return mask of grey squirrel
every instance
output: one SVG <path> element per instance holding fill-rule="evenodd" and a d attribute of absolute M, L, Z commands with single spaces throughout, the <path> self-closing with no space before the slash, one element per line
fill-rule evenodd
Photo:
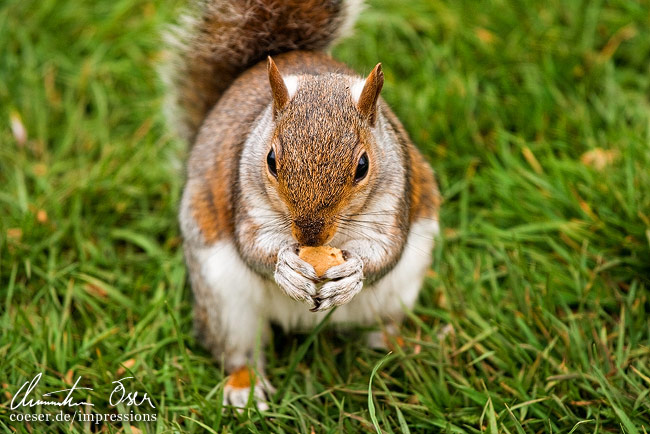
<path fill-rule="evenodd" d="M 339 306 L 330 319 L 334 324 L 395 324 L 402 320 L 404 308 L 413 307 L 430 261 L 434 235 L 438 232 L 439 196 L 433 173 L 392 111 L 379 95 L 385 80 L 379 63 L 365 79 L 324 52 L 336 39 L 350 29 L 362 4 L 360 0 L 205 0 L 198 3 L 169 42 L 175 49 L 168 76 L 172 111 L 169 118 L 192 146 L 179 216 L 193 294 L 195 327 L 200 339 L 230 374 L 224 390 L 224 403 L 240 407 L 247 405 L 252 382 L 257 407 L 267 409 L 267 397 L 274 389 L 264 374 L 264 359 L 253 355 L 259 337 L 265 343 L 270 322 L 278 323 L 286 330 L 305 329 L 317 324 L 332 307 Z M 341 250 L 344 261 L 320 275 L 298 255 L 300 246 L 326 246 Z M 377 333 L 368 338 L 376 345 Z"/>

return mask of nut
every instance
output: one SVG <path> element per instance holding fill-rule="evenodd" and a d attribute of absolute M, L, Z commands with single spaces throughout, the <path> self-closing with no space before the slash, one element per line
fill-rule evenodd
<path fill-rule="evenodd" d="M 330 268 L 341 264 L 345 261 L 341 250 L 330 246 L 322 246 L 316 247 L 302 246 L 299 251 L 299 257 L 306 262 L 310 264 L 314 267 L 316 274 L 320 277 Z"/>

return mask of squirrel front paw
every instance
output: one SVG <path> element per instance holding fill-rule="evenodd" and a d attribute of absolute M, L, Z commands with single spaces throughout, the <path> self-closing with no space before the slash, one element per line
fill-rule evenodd
<path fill-rule="evenodd" d="M 288 296 L 296 300 L 308 303 L 312 309 L 316 307 L 314 297 L 316 294 L 316 285 L 319 279 L 312 265 L 304 261 L 298 256 L 299 248 L 298 244 L 294 244 L 285 247 L 280 250 L 278 254 L 274 277 L 275 281 L 284 291 Z"/>
<path fill-rule="evenodd" d="M 348 251 L 343 251 L 343 255 L 346 261 L 343 264 L 330 268 L 323 274 L 322 279 L 329 280 L 323 284 L 315 298 L 316 305 L 311 309 L 313 312 L 322 311 L 348 303 L 352 298 L 360 292 L 363 286 L 363 260 L 357 255 Z"/>

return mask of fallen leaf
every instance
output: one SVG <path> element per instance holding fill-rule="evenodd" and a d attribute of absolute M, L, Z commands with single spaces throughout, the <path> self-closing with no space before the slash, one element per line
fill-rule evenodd
<path fill-rule="evenodd" d="M 27 139 L 27 132 L 22 121 L 22 119 L 19 113 L 15 111 L 10 111 L 10 125 L 12 133 L 18 144 L 22 146 L 26 143 Z"/>
<path fill-rule="evenodd" d="M 116 372 L 116 374 L 118 377 L 122 375 L 126 372 L 126 369 L 130 369 L 135 365 L 136 361 L 135 359 L 128 359 L 127 361 L 123 362 Z"/>
<path fill-rule="evenodd" d="M 84 289 L 89 293 L 96 296 L 101 297 L 103 298 L 107 296 L 107 292 L 102 288 L 96 285 L 88 283 L 84 284 Z"/>
<path fill-rule="evenodd" d="M 46 211 L 41 209 L 37 213 L 37 221 L 42 224 L 47 222 L 48 220 L 48 216 Z"/>
<path fill-rule="evenodd" d="M 490 44 L 494 42 L 495 38 L 494 34 L 488 30 L 483 28 L 476 28 L 475 31 L 476 36 L 478 37 L 480 41 L 486 44 Z"/>
<path fill-rule="evenodd" d="M 420 344 L 416 344 L 414 347 L 414 354 L 416 355 L 420 354 L 421 350 L 421 346 Z M 421 337 L 421 329 L 419 325 L 418 325 L 416 334 L 415 339 L 418 341 L 420 341 Z"/>
<path fill-rule="evenodd" d="M 542 174 L 543 173 L 543 169 L 542 167 L 531 150 L 527 146 L 523 146 L 522 153 L 524 157 L 533 170 L 538 174 Z"/>
<path fill-rule="evenodd" d="M 599 401 L 598 400 L 594 400 L 588 401 L 583 400 L 581 401 L 569 401 L 569 404 L 577 406 L 590 406 L 599 403 Z"/>
<path fill-rule="evenodd" d="M 15 241 L 19 241 L 22 237 L 22 230 L 19 228 L 9 228 L 6 233 L 8 238 Z"/>
<path fill-rule="evenodd" d="M 599 54 L 601 62 L 608 61 L 614 54 L 622 43 L 633 38 L 638 35 L 638 30 L 634 24 L 628 24 L 617 31 L 608 41 Z"/>
<path fill-rule="evenodd" d="M 597 170 L 602 171 L 606 167 L 615 161 L 618 156 L 618 152 L 615 150 L 605 150 L 601 148 L 596 148 L 591 150 L 584 153 L 581 157 L 581 162 L 585 165 L 593 168 Z"/>
<path fill-rule="evenodd" d="M 47 172 L 47 166 L 43 163 L 38 163 L 33 166 L 33 171 L 36 176 L 40 177 L 44 176 Z"/>
<path fill-rule="evenodd" d="M 450 308 L 447 298 L 444 292 L 445 291 L 440 290 L 435 293 L 434 294 L 434 302 L 436 306 L 441 308 L 447 310 Z"/>

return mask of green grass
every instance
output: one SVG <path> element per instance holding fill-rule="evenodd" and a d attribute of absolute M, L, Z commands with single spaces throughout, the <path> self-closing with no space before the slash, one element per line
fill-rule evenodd
<path fill-rule="evenodd" d="M 109 413 L 108 396 L 123 362 L 138 381 L 131 386 L 152 396 L 158 411 L 157 423 L 132 425 L 147 432 L 331 432 L 443 432 L 647 433 L 650 429 L 650 5 L 646 1 L 418 1 L 372 0 L 353 36 L 333 52 L 363 74 L 382 61 L 386 77 L 384 95 L 435 168 L 445 201 L 441 217 L 443 234 L 435 250 L 435 261 L 419 303 L 402 330 L 407 346 L 389 355 L 358 346 L 358 333 L 340 336 L 326 329 L 314 336 L 287 336 L 277 332 L 267 352 L 270 379 L 285 392 L 272 405 L 271 414 L 222 412 L 220 400 L 225 375 L 192 336 L 190 294 L 175 215 L 183 182 L 184 147 L 167 132 L 160 112 L 163 93 L 154 69 L 165 54 L 158 35 L 179 13 L 182 2 L 5 0 L 0 5 L 0 382 L 0 428 L 1 432 L 130 431 L 129 424 L 11 423 L 10 397 L 22 383 L 43 372 L 38 394 L 65 388 L 77 376 L 94 391 L 77 395 L 95 403 L 94 412 Z M 601 169 L 583 161 L 587 151 L 614 156 Z M 10 118 L 25 125 L 27 141 L 18 140 L 10 128 Z"/>

